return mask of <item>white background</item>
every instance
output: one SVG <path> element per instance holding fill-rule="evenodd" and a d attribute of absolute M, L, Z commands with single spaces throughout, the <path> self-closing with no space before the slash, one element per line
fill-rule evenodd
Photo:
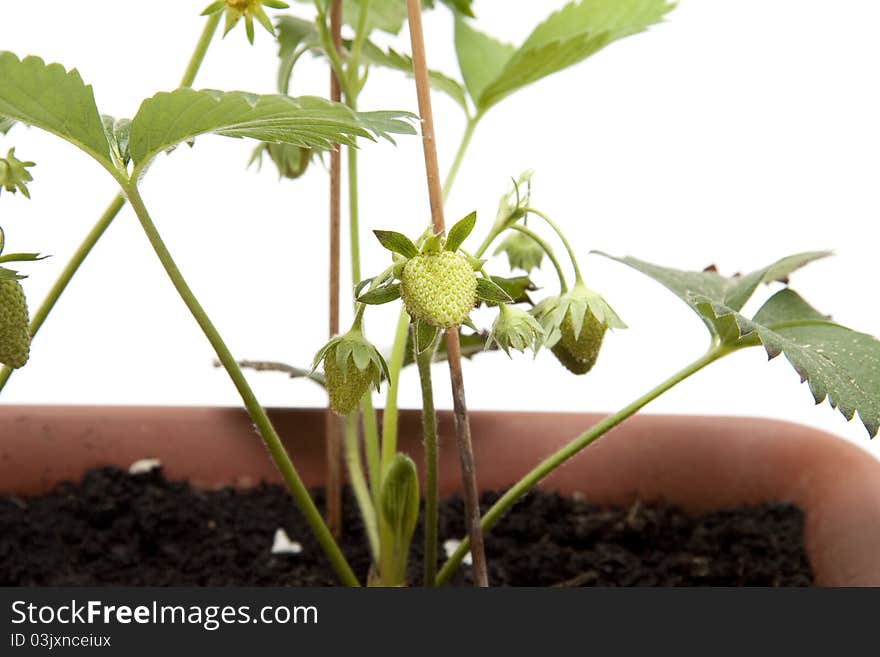
<path fill-rule="evenodd" d="M 587 253 L 592 248 L 689 269 L 716 263 L 723 272 L 752 270 L 793 252 L 832 247 L 838 255 L 796 274 L 793 283 L 816 306 L 847 325 L 880 334 L 875 262 L 878 236 L 880 157 L 880 92 L 878 84 L 880 4 L 872 0 L 684 0 L 661 26 L 611 46 L 586 62 L 511 97 L 489 113 L 477 134 L 448 207 L 450 221 L 478 208 L 485 231 L 511 176 L 535 168 L 533 203 L 561 222 L 583 256 L 588 283 L 602 292 L 632 328 L 609 336 L 598 365 L 588 377 L 571 377 L 546 353 L 536 359 L 489 354 L 465 366 L 470 407 L 587 411 L 617 409 L 701 353 L 707 344 L 702 324 L 680 301 L 644 276 Z M 237 357 L 307 364 L 326 337 L 326 174 L 317 166 L 301 181 L 278 183 L 272 168 L 245 170 L 252 143 L 208 136 L 156 162 L 143 187 L 146 201 L 183 271 Z M 212 352 L 165 277 L 131 213 L 126 207 L 87 261 L 34 343 L 30 364 L 11 378 L 2 403 L 149 404 L 238 404 L 236 393 L 222 372 L 212 368 Z M 207 1 L 87 2 L 0 0 L 0 48 L 74 66 L 93 85 L 101 112 L 132 117 L 143 98 L 176 85 L 204 21 L 197 15 Z M 19 158 L 37 160 L 31 201 L 3 194 L 0 216 L 10 250 L 39 250 L 55 257 L 27 266 L 26 292 L 34 309 L 73 250 L 116 191 L 112 180 L 88 158 L 46 134 L 18 127 L 0 141 L 2 151 L 15 144 Z M 818 426 L 869 447 L 865 431 L 824 405 L 815 409 L 809 392 L 782 358 L 769 364 L 756 348 L 719 363 L 650 405 L 651 412 L 774 416 Z M 420 140 L 402 137 L 399 147 L 365 144 L 361 158 L 365 274 L 383 269 L 388 259 L 366 230 L 379 227 L 417 233 L 428 220 Z M 240 27 L 212 47 L 195 87 L 274 92 L 275 44 L 260 28 L 250 48 Z M 479 0 L 477 27 L 519 44 L 535 23 L 563 1 Z M 275 374 L 248 374 L 264 405 L 323 405 L 319 388 Z M 361 106 L 415 110 L 415 91 L 401 75 L 375 70 Z M 426 18 L 430 64 L 457 76 L 449 13 L 441 9 Z M 444 96 L 434 98 L 441 166 L 449 166 L 463 124 L 459 111 Z M 291 93 L 323 93 L 328 75 L 317 61 L 300 68 Z M 379 345 L 389 345 L 397 308 L 385 307 L 369 315 L 368 334 Z M 416 407 L 420 400 L 414 371 L 402 380 L 402 405 Z M 438 366 L 436 388 L 440 407 L 451 406 L 445 372 Z M 553 276 L 539 276 L 553 294 Z"/>

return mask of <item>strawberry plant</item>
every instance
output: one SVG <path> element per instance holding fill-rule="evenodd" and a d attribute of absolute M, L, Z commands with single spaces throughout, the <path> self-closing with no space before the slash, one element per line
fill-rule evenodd
<path fill-rule="evenodd" d="M 317 0 L 293 4 L 253 0 L 222 0 L 205 7 L 205 26 L 178 88 L 145 99 L 132 119 L 100 115 L 92 91 L 76 70 L 7 52 L 0 53 L 0 128 L 5 134 L 16 122 L 40 128 L 78 147 L 110 175 L 120 189 L 30 320 L 18 273 L 0 267 L 0 389 L 27 359 L 30 344 L 73 276 L 125 203 L 130 204 L 159 262 L 228 374 L 292 494 L 343 584 L 405 585 L 410 544 L 423 500 L 424 586 L 446 583 L 470 551 L 477 585 L 489 585 L 482 538 L 514 503 L 555 469 L 667 391 L 713 363 L 744 349 L 762 348 L 770 359 L 784 355 L 818 403 L 827 400 L 850 421 L 857 414 L 872 438 L 880 431 L 880 341 L 832 321 L 792 288 L 788 279 L 799 269 L 830 254 L 825 251 L 798 253 L 749 273 L 726 276 L 714 270 L 688 271 L 599 252 L 591 252 L 647 275 L 676 295 L 698 316 L 709 334 L 707 352 L 542 460 L 480 516 L 461 359 L 492 349 L 547 354 L 575 376 L 587 375 L 602 356 L 602 346 L 626 327 L 582 262 L 587 254 L 571 243 L 561 225 L 534 202 L 530 171 L 520 175 L 503 196 L 493 222 L 480 222 L 475 211 L 447 228 L 444 207 L 476 131 L 492 110 L 522 89 L 583 61 L 600 50 L 660 23 L 674 6 L 665 0 L 576 0 L 548 16 L 516 47 L 475 29 L 471 0 Z M 326 153 L 331 176 L 329 341 L 317 351 L 311 369 L 281 366 L 287 373 L 322 384 L 328 393 L 328 465 L 341 455 L 361 514 L 372 558 L 371 572 L 354 574 L 337 544 L 338 478 L 328 469 L 328 521 L 321 516 L 236 360 L 186 281 L 155 225 L 140 185 L 151 164 L 183 143 L 192 144 L 209 134 L 254 140 L 253 163 L 267 156 L 283 180 L 316 175 Z M 369 141 L 416 134 L 414 118 L 420 121 L 428 194 L 424 215 L 414 221 L 409 235 L 372 225 L 374 238 L 388 251 L 387 260 L 365 274 L 362 268 L 358 148 Z M 277 94 L 194 89 L 192 84 L 223 17 L 226 34 L 243 22 L 247 41 L 254 42 L 254 20 L 278 41 Z M 453 398 L 468 534 L 438 572 L 438 450 L 432 362 L 447 361 Z M 418 370 L 422 399 L 423 485 L 411 458 L 397 450 L 400 371 L 412 363 Z M 394 110 L 362 111 L 360 97 L 376 67 L 404 73 L 414 80 L 420 115 Z M 450 12 L 454 23 L 454 47 L 461 74 L 458 78 L 431 69 L 421 19 L 423 7 Z M 466 119 L 454 160 L 441 180 L 430 92 L 448 94 Z M 291 81 L 304 66 L 325 66 L 331 71 L 330 99 L 289 96 Z M 344 287 L 339 280 L 341 154 L 346 156 L 351 282 Z M 0 162 L 0 189 L 26 194 L 32 163 L 19 161 L 12 150 Z M 377 339 L 367 328 L 372 307 L 398 303 L 399 317 L 394 334 Z M 411 53 L 383 47 L 374 39 L 380 31 L 397 36 L 408 25 Z M 531 273 L 551 266 L 559 285 L 539 298 Z M 352 304 L 350 329 L 340 332 L 340 291 L 347 288 Z M 770 286 L 775 288 L 755 313 L 746 311 L 747 303 Z M 472 315 L 477 308 L 492 309 L 492 324 L 481 327 Z M 385 400 L 381 423 L 373 405 L 372 391 L 384 389 Z M 35 253 L 0 255 L 0 263 L 35 260 Z M 509 271 L 496 271 L 502 255 Z"/>

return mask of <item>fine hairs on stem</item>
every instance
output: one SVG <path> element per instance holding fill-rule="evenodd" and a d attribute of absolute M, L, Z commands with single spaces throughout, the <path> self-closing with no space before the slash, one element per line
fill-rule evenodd
<path fill-rule="evenodd" d="M 465 506 L 465 518 L 469 536 L 473 563 L 474 583 L 480 587 L 488 587 L 488 577 L 484 550 L 469 420 L 466 403 L 461 362 L 461 352 L 458 328 L 446 329 L 445 336 L 452 387 L 456 435 L 461 465 Z M 407 0 L 408 13 L 413 59 L 413 67 L 417 90 L 424 153 L 434 234 L 442 234 L 445 230 L 443 200 L 437 156 L 424 38 L 421 16 L 421 5 L 419 0 Z"/>

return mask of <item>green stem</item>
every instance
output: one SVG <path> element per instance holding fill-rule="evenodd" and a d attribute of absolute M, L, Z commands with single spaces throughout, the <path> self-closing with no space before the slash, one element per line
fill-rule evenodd
<path fill-rule="evenodd" d="M 345 457 L 350 483 L 359 507 L 364 524 L 374 561 L 378 561 L 379 555 L 379 540 L 376 522 L 376 512 L 364 474 L 361 459 L 358 441 L 358 413 L 354 412 L 345 417 L 344 426 L 344 441 Z"/>
<path fill-rule="evenodd" d="M 420 354 L 415 336 L 413 335 L 414 358 L 417 364 L 420 379 L 422 398 L 422 424 L 424 447 L 424 463 L 425 483 L 424 498 L 425 504 L 424 527 L 424 586 L 431 587 L 436 577 L 438 537 L 438 457 L 437 424 L 434 402 L 431 372 L 435 345 L 433 344 Z"/>
<path fill-rule="evenodd" d="M 347 147 L 347 156 L 348 185 L 349 207 L 349 227 L 350 249 L 352 280 L 352 289 L 360 282 L 361 276 L 359 225 L 358 173 L 357 149 L 351 147 Z"/>
<path fill-rule="evenodd" d="M 352 44 L 348 66 L 349 88 L 353 90 L 359 88 L 359 73 L 360 59 L 364 43 L 368 35 L 366 29 L 370 0 L 361 0 L 360 3 L 359 15 L 354 38 Z"/>
<path fill-rule="evenodd" d="M 344 585 L 359 586 L 358 581 L 331 534 L 298 474 L 268 416 L 257 400 L 238 364 L 183 277 L 154 224 L 141 197 L 135 182 L 129 182 L 122 187 L 151 245 L 177 292 L 202 330 L 239 393 L 249 414 L 289 489 L 295 501 L 329 560 L 332 568 Z"/>
<path fill-rule="evenodd" d="M 542 248 L 552 263 L 557 273 L 560 284 L 560 292 L 564 294 L 567 290 L 567 284 L 561 267 L 551 247 L 536 233 L 530 229 L 520 224 L 512 224 L 510 228 L 530 237 Z"/>
<path fill-rule="evenodd" d="M 477 125 L 481 117 L 479 114 L 473 117 L 469 116 L 456 154 L 453 163 L 448 172 L 442 188 L 442 196 L 444 203 L 447 199 L 455 182 L 459 170 L 468 149 Z"/>
<path fill-rule="evenodd" d="M 36 335 L 77 271 L 93 248 L 125 204 L 125 197 L 119 193 L 113 200 L 76 250 L 58 277 L 32 318 L 29 325 L 29 331 L 32 338 Z M 0 392 L 4 388 L 14 370 L 5 366 L 0 371 Z"/>
<path fill-rule="evenodd" d="M 737 349 L 724 345 L 714 347 L 704 355 L 616 413 L 607 417 L 544 460 L 509 489 L 482 517 L 481 524 L 484 532 L 488 532 L 513 505 L 520 498 L 554 470 L 603 435 L 633 415 L 654 399 L 710 364 Z M 444 585 L 455 572 L 469 549 L 469 541 L 467 536 L 441 569 L 436 580 L 437 585 Z"/>
<path fill-rule="evenodd" d="M 364 436 L 370 485 L 373 496 L 374 503 L 378 505 L 382 474 L 378 423 L 370 392 L 364 395 L 361 401 L 361 407 Z"/>
<path fill-rule="evenodd" d="M 408 331 L 410 326 L 409 317 L 406 311 L 403 307 L 400 312 L 394 338 L 392 350 L 389 361 L 389 368 L 390 380 L 383 417 L 382 430 L 382 466 L 383 472 L 390 464 L 397 450 L 398 420 L 398 399 L 400 375 L 404 362 Z"/>
<path fill-rule="evenodd" d="M 341 90 L 346 97 L 352 96 L 348 78 L 345 74 L 345 70 L 341 59 L 334 45 L 327 23 L 327 16 L 316 0 L 315 4 L 318 11 L 316 22 L 322 47 L 338 80 Z"/>
<path fill-rule="evenodd" d="M 215 33 L 223 12 L 216 12 L 208 17 L 203 30 L 188 63 L 180 83 L 179 87 L 190 87 L 193 83 L 200 68 L 203 62 L 208 49 Z"/>
<path fill-rule="evenodd" d="M 555 222 L 550 219 L 547 215 L 540 211 L 530 207 L 525 209 L 525 212 L 534 214 L 544 220 L 556 233 L 564 245 L 569 255 L 575 273 L 576 283 L 583 281 L 577 259 L 571 246 L 564 234 Z"/>
<path fill-rule="evenodd" d="M 29 331 L 32 339 L 37 333 L 77 271 L 125 204 L 125 197 L 121 194 L 117 194 L 73 254 L 51 288 L 29 324 Z M 202 64 L 221 17 L 222 13 L 218 12 L 209 16 L 188 63 L 180 84 L 181 88 L 191 86 Z M 0 391 L 2 391 L 12 374 L 13 370 L 5 366 L 0 371 Z"/>

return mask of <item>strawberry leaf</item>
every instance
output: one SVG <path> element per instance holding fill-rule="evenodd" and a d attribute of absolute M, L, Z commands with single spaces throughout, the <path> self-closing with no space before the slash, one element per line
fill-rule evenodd
<path fill-rule="evenodd" d="M 640 32 L 660 21 L 674 5 L 664 0 L 582 0 L 570 3 L 550 16 L 533 30 L 521 47 L 517 48 L 503 44 L 473 29 L 460 18 L 456 20 L 456 49 L 464 79 L 480 115 L 507 96 L 534 82 L 578 63 L 615 41 Z"/>
<path fill-rule="evenodd" d="M 96 106 L 92 87 L 85 84 L 76 69 L 68 71 L 59 64 L 46 64 L 41 58 L 30 56 L 21 60 L 11 52 L 0 52 L 0 114 L 8 120 L 15 120 L 47 131 L 70 142 L 91 156 L 110 171 L 115 172 L 101 118 Z"/>
<path fill-rule="evenodd" d="M 307 148 L 330 149 L 336 143 L 354 145 L 356 137 L 374 138 L 366 124 L 378 125 L 374 118 L 363 119 L 343 105 L 314 97 L 293 98 L 280 95 L 257 95 L 241 92 L 183 89 L 160 93 L 144 101 L 132 122 L 130 132 L 130 153 L 136 166 L 142 167 L 159 153 L 198 136 L 209 133 L 238 138 L 247 137 L 267 142 L 286 143 Z M 381 120 L 382 131 L 394 131 L 396 127 L 386 114 Z"/>
<path fill-rule="evenodd" d="M 745 346 L 761 344 L 771 360 L 782 353 L 798 374 L 802 382 L 807 382 L 817 405 L 826 399 L 848 420 L 852 420 L 857 412 L 870 437 L 875 437 L 880 429 L 880 341 L 869 335 L 855 331 L 830 321 L 793 291 L 787 288 L 778 292 L 766 302 L 752 320 L 726 306 L 700 297 L 695 300 L 711 321 L 733 320 L 729 325 L 737 327 L 740 343 Z"/>
<path fill-rule="evenodd" d="M 830 256 L 829 251 L 814 251 L 789 256 L 763 268 L 742 276 L 726 277 L 713 270 L 694 272 L 659 266 L 631 257 L 618 258 L 599 252 L 600 254 L 627 265 L 656 280 L 682 299 L 699 315 L 713 335 L 723 339 L 731 333 L 731 317 L 716 317 L 706 313 L 700 308 L 707 303 L 716 303 L 736 311 L 741 310 L 761 283 L 771 283 L 782 278 L 787 279 L 788 275 L 809 263 Z"/>
<path fill-rule="evenodd" d="M 390 48 L 386 51 L 369 41 L 365 41 L 363 48 L 362 55 L 365 61 L 373 65 L 395 70 L 413 76 L 413 64 L 411 55 L 400 53 Z M 436 90 L 446 94 L 451 98 L 466 112 L 468 110 L 465 90 L 458 81 L 444 74 L 434 70 L 429 70 L 428 74 L 431 87 Z"/>

